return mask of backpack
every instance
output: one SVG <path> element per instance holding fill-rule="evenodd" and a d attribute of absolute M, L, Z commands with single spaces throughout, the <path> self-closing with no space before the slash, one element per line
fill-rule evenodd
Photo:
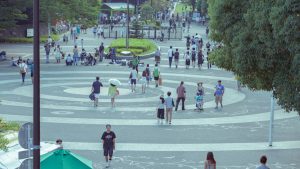
<path fill-rule="evenodd" d="M 26 73 L 25 65 L 24 65 L 20 67 L 20 73 Z"/>
<path fill-rule="evenodd" d="M 195 58 L 196 56 L 196 52 L 194 51 L 192 51 L 192 57 Z"/>
<path fill-rule="evenodd" d="M 154 75 L 154 77 L 159 77 L 159 72 L 158 68 L 155 68 L 153 73 Z"/>

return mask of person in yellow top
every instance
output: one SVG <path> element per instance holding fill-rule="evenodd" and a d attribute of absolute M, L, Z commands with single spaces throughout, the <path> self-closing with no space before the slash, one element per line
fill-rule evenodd
<path fill-rule="evenodd" d="M 108 92 L 108 96 L 112 97 L 111 98 L 111 105 L 113 109 L 115 106 L 115 98 L 118 94 L 119 96 L 119 91 L 117 90 L 117 86 L 112 84 L 110 84 Z"/>

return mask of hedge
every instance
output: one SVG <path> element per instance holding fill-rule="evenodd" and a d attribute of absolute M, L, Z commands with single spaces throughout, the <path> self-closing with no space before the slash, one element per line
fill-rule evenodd
<path fill-rule="evenodd" d="M 135 54 L 138 55 L 148 54 L 155 51 L 157 47 L 152 41 L 145 39 L 132 39 L 134 38 L 129 39 L 129 49 L 126 48 L 126 39 L 122 38 L 121 38 L 113 41 L 112 42 L 110 45 L 111 48 L 116 48 L 117 54 L 118 55 L 120 55 L 120 52 L 125 51 L 130 51 Z"/>
<path fill-rule="evenodd" d="M 14 37 L 4 38 L 6 37 L 1 37 L 0 39 L 0 43 L 33 43 L 33 38 L 28 38 L 24 37 L 22 38 Z M 48 39 L 48 36 L 41 36 L 40 38 L 40 42 L 42 43 L 46 43 Z M 53 34 L 55 35 L 51 35 L 51 36 L 54 41 L 58 41 L 60 39 L 60 35 L 59 35 Z"/>

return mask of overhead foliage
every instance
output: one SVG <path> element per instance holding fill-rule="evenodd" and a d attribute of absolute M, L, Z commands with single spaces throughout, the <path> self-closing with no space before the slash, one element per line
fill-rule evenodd
<path fill-rule="evenodd" d="M 288 111 L 296 110 L 300 113 L 300 55 L 299 50 L 300 46 L 299 21 L 300 2 L 297 0 L 263 0 L 259 1 L 255 0 L 208 0 L 209 6 L 208 12 L 211 20 L 209 24 L 211 32 L 210 36 L 213 40 L 222 44 L 221 48 L 215 50 L 210 56 L 218 66 L 234 72 L 240 78 L 243 83 L 253 90 L 261 90 L 272 91 L 279 104 Z"/>

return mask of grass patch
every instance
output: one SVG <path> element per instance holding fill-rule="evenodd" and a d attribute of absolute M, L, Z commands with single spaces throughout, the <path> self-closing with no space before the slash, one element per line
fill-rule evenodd
<path fill-rule="evenodd" d="M 33 38 L 29 38 L 23 37 L 24 38 L 14 37 L 8 37 L 10 38 L 1 37 L 0 39 L 0 43 L 33 43 Z M 45 35 L 40 37 L 40 42 L 42 43 L 46 43 L 48 39 L 48 36 Z M 60 39 L 60 35 L 53 34 L 52 36 L 51 34 L 51 36 L 54 41 L 58 41 Z"/>
<path fill-rule="evenodd" d="M 122 39 L 117 39 L 111 42 L 110 47 L 115 48 L 116 48 L 117 54 L 117 56 L 120 56 L 120 52 L 125 51 L 130 51 L 136 55 L 143 55 L 148 54 L 154 52 L 157 48 L 157 47 L 152 41 L 145 39 L 129 39 L 129 49 L 126 49 L 126 42 L 125 38 L 120 38 Z"/>
<path fill-rule="evenodd" d="M 192 6 L 184 4 L 185 3 L 177 3 L 175 10 L 175 13 L 179 13 L 180 14 L 184 12 L 188 12 L 192 11 Z M 187 6 L 187 8 L 185 11 L 185 7 Z M 184 10 L 181 9 L 184 8 Z"/>
<path fill-rule="evenodd" d="M 3 151 L 7 150 L 7 145 L 9 144 L 9 140 L 4 137 L 4 133 L 6 133 L 8 131 L 18 131 L 20 127 L 21 126 L 17 123 L 13 122 L 7 122 L 3 121 L 0 117 L 0 150 L 5 150 Z"/>

